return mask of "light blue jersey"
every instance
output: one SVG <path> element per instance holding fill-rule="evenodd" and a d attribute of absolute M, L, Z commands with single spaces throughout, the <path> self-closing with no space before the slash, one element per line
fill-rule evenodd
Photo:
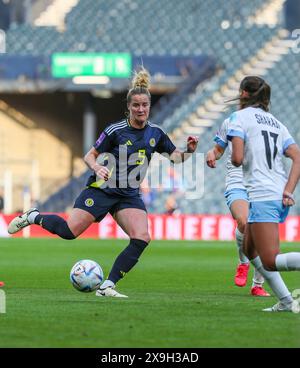
<path fill-rule="evenodd" d="M 245 186 L 243 184 L 243 174 L 242 167 L 236 167 L 231 163 L 232 147 L 231 141 L 227 138 L 229 119 L 225 119 L 222 124 L 214 139 L 215 142 L 224 149 L 228 148 L 228 153 L 226 166 L 227 170 L 225 185 L 225 193 L 234 189 L 241 189 L 245 190 Z"/>
<path fill-rule="evenodd" d="M 244 159 L 242 164 L 243 170 L 244 184 L 247 190 L 250 202 L 257 201 L 273 201 L 282 200 L 283 191 L 287 181 L 287 175 L 284 169 L 283 162 L 283 157 L 286 150 L 291 144 L 295 143 L 286 127 L 271 114 L 265 111 L 260 108 L 248 107 L 232 114 L 229 119 L 227 139 L 230 140 L 234 137 L 239 137 L 244 140 Z"/>

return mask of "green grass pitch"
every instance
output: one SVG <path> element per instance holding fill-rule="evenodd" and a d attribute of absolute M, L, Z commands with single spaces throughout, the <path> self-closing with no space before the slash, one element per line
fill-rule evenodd
<path fill-rule="evenodd" d="M 81 259 L 92 259 L 98 261 L 106 276 L 115 257 L 127 244 L 127 240 L 77 240 L 70 242 L 57 239 L 0 239 L 0 279 L 5 281 L 6 313 L 0 313 L 0 347 L 92 347 L 105 348 L 136 347 L 185 348 L 220 347 L 300 347 L 300 314 L 288 313 L 265 313 L 260 310 L 276 303 L 275 297 L 265 298 L 254 298 L 249 295 L 253 270 L 249 274 L 248 285 L 244 288 L 234 287 L 233 280 L 237 259 L 236 247 L 232 242 L 153 241 L 146 250 L 136 267 L 118 283 L 118 290 L 128 295 L 129 299 L 99 298 L 93 293 L 80 293 L 73 288 L 69 280 L 69 272 L 74 263 Z M 284 273 L 283 277 L 291 291 L 300 288 L 299 272 Z M 283 252 L 299 249 L 299 244 L 282 244 Z"/>

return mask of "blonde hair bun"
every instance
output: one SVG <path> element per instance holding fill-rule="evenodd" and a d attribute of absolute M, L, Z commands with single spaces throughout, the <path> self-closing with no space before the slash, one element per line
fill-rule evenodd
<path fill-rule="evenodd" d="M 150 75 L 148 71 L 147 71 L 143 66 L 139 72 L 135 72 L 132 82 L 132 87 L 133 89 L 138 88 L 150 89 Z"/>

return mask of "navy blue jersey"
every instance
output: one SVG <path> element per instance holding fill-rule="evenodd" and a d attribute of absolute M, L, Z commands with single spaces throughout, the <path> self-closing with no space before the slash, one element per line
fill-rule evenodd
<path fill-rule="evenodd" d="M 143 129 L 138 129 L 131 127 L 127 119 L 111 124 L 103 131 L 93 147 L 102 155 L 103 165 L 107 166 L 110 171 L 110 177 L 108 181 L 97 179 L 95 173 L 89 178 L 87 185 L 91 187 L 99 188 L 109 194 L 114 194 L 126 196 L 131 196 L 138 195 L 139 191 L 139 185 L 145 176 L 153 153 L 166 153 L 170 155 L 176 148 L 164 131 L 158 126 L 148 122 Z"/>

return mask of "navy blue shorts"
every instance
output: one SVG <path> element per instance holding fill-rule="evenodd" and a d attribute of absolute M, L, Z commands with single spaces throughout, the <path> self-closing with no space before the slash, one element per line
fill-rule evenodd
<path fill-rule="evenodd" d="M 94 188 L 85 188 L 76 200 L 73 208 L 78 208 L 84 210 L 88 212 L 95 217 L 95 221 L 99 222 L 105 217 L 108 212 L 113 215 L 118 211 L 122 209 L 129 208 L 135 208 L 143 210 L 147 213 L 145 205 L 142 199 L 138 196 L 130 197 L 111 195 L 106 194 L 105 192 L 100 189 Z"/>

